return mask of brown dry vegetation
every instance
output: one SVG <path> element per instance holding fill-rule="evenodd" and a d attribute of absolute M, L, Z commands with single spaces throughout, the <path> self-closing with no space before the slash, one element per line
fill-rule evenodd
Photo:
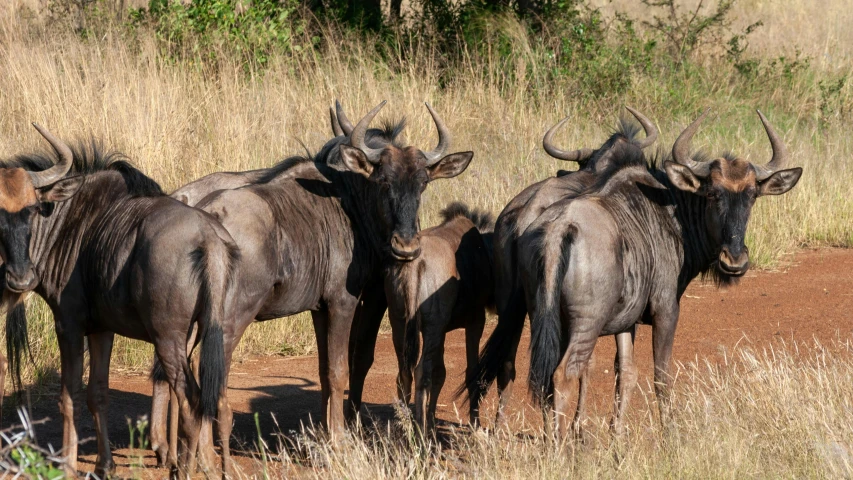
<path fill-rule="evenodd" d="M 796 164 L 806 170 L 800 183 L 788 196 L 760 200 L 755 208 L 747 243 L 758 267 L 771 267 L 781 254 L 806 245 L 853 246 L 853 202 L 851 195 L 853 143 L 847 121 L 853 93 L 849 82 L 827 100 L 820 85 L 853 75 L 851 11 L 844 0 L 822 2 L 745 0 L 737 4 L 738 21 L 763 20 L 764 26 L 752 39 L 756 52 L 768 58 L 800 52 L 814 60 L 787 81 L 737 81 L 729 64 L 709 58 L 704 69 L 673 78 L 638 77 L 628 93 L 604 98 L 581 98 L 571 93 L 574 79 L 566 78 L 566 89 L 554 85 L 547 96 L 530 94 L 534 86 L 507 74 L 507 68 L 535 68 L 522 63 L 510 67 L 484 55 L 470 61 L 468 75 L 458 75 L 439 89 L 443 71 L 435 51 L 413 47 L 404 68 L 392 68 L 366 41 L 328 26 L 323 52 L 273 57 L 263 73 L 221 57 L 216 68 L 167 58 L 150 32 L 104 27 L 95 38 L 82 39 L 66 22 L 43 19 L 35 1 L 14 0 L 0 5 L 0 151 L 4 156 L 42 146 L 29 122 L 38 121 L 66 139 L 95 135 L 107 146 L 127 153 L 134 164 L 170 190 L 210 172 L 265 167 L 306 147 L 315 151 L 330 135 L 326 108 L 338 97 L 353 118 L 387 98 L 386 118 L 408 117 L 407 140 L 418 146 L 433 145 L 435 132 L 422 102 L 430 100 L 454 132 L 455 150 L 475 150 L 473 165 L 459 178 L 432 184 L 424 195 L 423 226 L 434 224 L 443 205 L 455 199 L 498 213 L 510 198 L 527 185 L 566 167 L 545 155 L 540 146 L 542 133 L 562 116 L 573 116 L 558 140 L 569 148 L 600 144 L 627 103 L 656 120 L 662 132 L 661 145 L 668 145 L 695 114 L 708 105 L 716 112 L 693 142 L 717 153 L 730 149 L 757 161 L 769 158 L 770 149 L 753 109 L 759 106 L 782 133 Z M 851 476 L 853 463 L 836 445 L 853 445 L 851 418 L 853 366 L 849 344 L 792 355 L 790 351 L 745 352 L 726 367 L 695 366 L 680 384 L 678 404 L 685 407 L 672 431 L 662 433 L 652 417 L 636 419 L 632 447 L 611 445 L 602 424 L 590 447 L 558 450 L 535 437 L 497 439 L 486 434 L 457 436 L 453 451 L 426 450 L 392 435 L 354 441 L 341 451 L 310 440 L 301 451 L 324 469 L 299 472 L 310 475 L 352 478 L 482 476 L 565 478 L 570 471 L 585 477 L 707 477 Z M 251 327 L 242 341 L 239 354 L 305 354 L 313 350 L 313 334 L 307 316 L 303 315 Z M 59 366 L 51 319 L 42 301 L 31 299 L 29 309 L 34 364 L 26 368 L 29 381 L 52 379 Z M 120 339 L 114 349 L 114 369 L 147 369 L 151 350 L 140 343 Z M 533 39 L 512 20 L 494 20 L 524 56 Z M 601 5 L 642 17 L 638 2 L 618 1 Z M 278 474 L 293 473 L 295 456 L 276 464 Z"/>

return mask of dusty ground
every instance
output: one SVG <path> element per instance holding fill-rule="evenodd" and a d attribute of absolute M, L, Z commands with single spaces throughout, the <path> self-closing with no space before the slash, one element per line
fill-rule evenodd
<path fill-rule="evenodd" d="M 689 362 L 704 358 L 719 362 L 737 345 L 768 346 L 780 341 L 811 342 L 817 340 L 826 344 L 837 338 L 849 339 L 853 333 L 853 251 L 824 249 L 794 254 L 778 271 L 749 273 L 737 287 L 724 290 L 696 281 L 688 290 L 682 302 L 682 312 L 674 349 L 675 361 Z M 270 444 L 277 444 L 273 432 L 287 433 L 320 416 L 318 388 L 315 357 L 255 357 L 236 365 L 232 369 L 229 394 L 235 413 L 233 447 L 238 449 L 239 463 L 245 469 L 253 468 L 254 441 L 257 437 L 253 413 L 260 414 L 262 432 Z M 127 472 L 127 465 L 153 462 L 153 454 L 128 449 L 129 437 L 127 419 L 135 419 L 149 412 L 150 383 L 145 376 L 113 376 L 111 384 L 110 432 L 120 472 Z M 368 413 L 381 419 L 391 418 L 396 364 L 390 337 L 384 334 L 378 342 L 376 362 L 368 378 L 365 399 Z M 604 337 L 597 347 L 593 361 L 592 415 L 608 416 L 612 397 L 614 341 Z M 462 332 L 449 335 L 447 349 L 448 382 L 440 400 L 440 418 L 454 422 L 459 421 L 451 393 L 461 381 L 464 368 L 464 344 Z M 39 443 L 61 445 L 61 430 L 55 396 L 49 395 L 34 401 L 33 418 L 52 417 L 52 421 L 38 429 Z M 636 345 L 643 390 L 647 391 L 652 371 L 650 327 L 640 327 Z M 81 469 L 92 470 L 94 461 L 95 442 L 82 445 Z M 520 386 L 526 382 L 528 335 L 524 336 L 519 362 Z M 80 417 L 80 437 L 94 436 L 90 414 L 83 412 Z M 516 408 L 527 408 L 526 386 L 518 389 L 514 400 Z M 146 470 L 145 476 L 163 477 L 166 471 Z M 634 398 L 635 407 L 643 402 L 641 395 Z M 491 418 L 491 412 L 487 410 L 483 418 Z"/>

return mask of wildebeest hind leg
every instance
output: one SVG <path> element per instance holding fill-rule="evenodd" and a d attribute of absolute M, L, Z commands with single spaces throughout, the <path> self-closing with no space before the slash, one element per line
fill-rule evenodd
<path fill-rule="evenodd" d="M 177 465 L 172 465 L 173 472 L 176 468 L 183 479 L 195 471 L 196 459 L 201 422 L 194 411 L 192 405 L 199 400 L 200 390 L 194 378 L 189 366 L 186 355 L 186 345 L 182 342 L 174 344 L 167 342 L 161 342 L 155 346 L 172 390 L 177 399 L 177 411 L 180 417 L 180 431 L 184 434 L 177 443 L 179 456 Z"/>
<path fill-rule="evenodd" d="M 572 392 L 577 391 L 581 394 L 580 381 L 581 377 L 586 373 L 591 355 L 597 339 L 597 333 L 589 331 L 579 332 L 575 331 L 570 334 L 570 340 L 567 350 L 553 375 L 554 387 L 554 426 L 559 439 L 564 440 L 569 436 L 570 420 L 569 416 Z"/>
<path fill-rule="evenodd" d="M 89 334 L 90 374 L 87 392 L 87 402 L 89 410 L 93 415 L 95 429 L 97 433 L 98 455 L 95 470 L 95 474 L 100 478 L 106 478 L 107 474 L 111 473 L 115 466 L 111 453 L 107 427 L 108 423 L 109 387 L 109 368 L 114 335 L 110 332 Z"/>
<path fill-rule="evenodd" d="M 635 328 L 631 328 L 630 332 L 624 332 L 616 335 L 617 352 L 614 367 L 616 374 L 616 385 L 614 418 L 611 426 L 614 434 L 621 437 L 626 431 L 626 415 L 631 396 L 637 385 L 638 373 L 634 361 L 633 348 Z"/>
<path fill-rule="evenodd" d="M 516 374 L 515 360 L 523 328 L 517 328 L 511 341 L 510 351 L 507 356 L 507 360 L 501 366 L 497 378 L 497 386 L 499 397 L 499 404 L 496 416 L 496 428 L 501 428 L 506 424 L 508 412 L 507 408 L 511 397 Z M 500 312 L 499 322 L 507 322 L 512 325 L 523 324 L 527 313 L 523 290 L 517 288 L 507 306 L 504 312 Z"/>

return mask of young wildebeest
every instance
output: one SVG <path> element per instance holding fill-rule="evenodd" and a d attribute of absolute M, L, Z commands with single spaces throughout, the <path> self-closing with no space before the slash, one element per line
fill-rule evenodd
<path fill-rule="evenodd" d="M 496 310 L 498 315 L 498 324 L 483 349 L 477 369 L 467 380 L 467 390 L 477 394 L 468 401 L 479 401 L 493 381 L 497 378 L 500 398 L 497 420 L 498 425 L 502 425 L 506 417 L 505 407 L 510 397 L 515 376 L 515 358 L 522 331 L 527 310 L 523 289 L 518 276 L 518 239 L 533 221 L 547 208 L 561 199 L 574 197 L 593 185 L 597 177 L 613 165 L 624 160 L 622 156 L 616 154 L 615 146 L 629 146 L 639 152 L 653 144 L 658 136 L 658 131 L 649 119 L 630 107 L 626 107 L 644 129 L 646 136 L 643 140 L 636 139 L 640 128 L 624 119 L 620 120 L 618 130 L 598 149 L 585 148 L 572 151 L 564 151 L 553 145 L 553 136 L 569 119 L 564 119 L 552 127 L 543 137 L 543 147 L 550 156 L 563 160 L 578 162 L 581 168 L 575 172 L 559 172 L 558 176 L 546 179 L 528 187 L 510 201 L 498 217 L 494 233 L 494 261 Z"/>
<path fill-rule="evenodd" d="M 8 340 L 11 370 L 18 386 L 20 358 L 27 345 L 26 320 L 21 300 L 24 293 L 33 290 L 46 301 L 54 315 L 61 359 L 60 411 L 63 418 L 63 450 L 69 475 L 76 474 L 78 440 L 75 423 L 74 397 L 82 385 L 84 334 L 89 338 L 90 366 L 87 405 L 94 416 L 98 442 L 97 474 L 103 476 L 114 466 L 107 436 L 107 414 L 109 361 L 114 333 L 151 342 L 179 401 L 181 421 L 187 439 L 183 466 L 192 470 L 201 417 L 214 418 L 224 393 L 227 373 L 223 337 L 232 329 L 227 317 L 232 272 L 238 252 L 228 233 L 210 216 L 165 196 L 157 184 L 115 154 L 103 155 L 95 144 L 73 150 L 43 129 L 36 127 L 55 149 L 56 163 L 46 154 L 21 155 L 0 163 L 2 202 L 0 209 L 0 243 L 5 268 Z M 201 343 L 200 386 L 189 372 L 186 341 L 194 321 L 199 323 Z"/>
<path fill-rule="evenodd" d="M 480 339 L 484 328 L 486 309 L 493 308 L 493 289 L 491 259 L 491 232 L 494 224 L 489 213 L 469 210 L 463 203 L 453 203 L 441 212 L 444 221 L 439 225 L 420 232 L 421 255 L 412 261 L 395 260 L 386 268 L 385 285 L 389 316 L 399 368 L 398 383 L 398 398 L 407 405 L 411 394 L 413 369 L 415 380 L 415 417 L 417 424 L 424 428 L 433 429 L 438 398 L 446 377 L 444 358 L 444 345 L 446 333 L 459 328 L 465 328 L 467 368 L 469 374 L 477 363 Z M 478 403 L 473 400 L 470 404 L 470 423 L 476 424 L 478 417 Z M 419 334 L 423 337 L 423 349 L 418 362 Z"/>
<path fill-rule="evenodd" d="M 171 196 L 193 206 L 206 197 L 219 190 L 231 189 L 256 184 L 273 184 L 282 189 L 290 188 L 295 190 L 290 194 L 298 199 L 293 201 L 311 202 L 312 190 L 307 188 L 314 182 L 298 178 L 304 174 L 309 160 L 301 158 L 292 158 L 284 161 L 270 168 L 239 173 L 223 172 L 211 174 L 188 184 L 174 192 Z M 384 250 L 383 244 L 388 234 L 382 233 L 378 240 L 374 229 L 385 230 L 397 222 L 392 211 L 393 204 L 389 204 L 388 211 L 379 212 L 384 216 L 383 224 L 377 224 L 372 221 L 377 215 L 371 210 L 380 206 L 368 203 L 381 201 L 382 192 L 373 192 L 378 187 L 366 182 L 355 182 L 355 188 L 348 187 L 351 175 L 341 174 L 333 175 L 329 174 L 328 179 L 338 179 L 336 186 L 330 186 L 329 189 L 340 188 L 348 189 L 346 194 L 329 194 L 329 207 L 333 209 L 333 216 L 341 224 L 335 228 L 352 228 L 356 229 L 358 244 L 377 241 L 370 249 Z M 151 440 L 152 449 L 156 452 L 160 463 L 165 462 L 171 447 L 171 455 L 174 455 L 177 426 L 174 415 L 167 435 L 167 420 L 169 409 L 169 388 L 156 364 L 151 374 L 154 381 L 154 389 L 152 401 Z M 262 306 L 256 305 L 257 300 L 252 300 L 252 296 L 246 297 L 246 308 L 257 310 L 254 319 L 260 321 L 278 318 L 285 315 L 276 299 L 283 301 L 296 293 L 282 286 L 273 286 L 288 272 L 278 272 L 276 264 L 271 264 L 243 279 L 250 284 L 269 282 L 269 291 L 262 290 L 251 295 L 269 296 L 269 302 Z M 330 108 L 330 113 L 332 128 L 335 133 L 342 132 L 346 135 L 339 135 L 327 142 L 318 155 L 311 159 L 314 163 L 331 165 L 335 169 L 350 172 L 342 160 L 341 152 L 351 141 L 350 136 L 356 129 L 348 120 L 339 102 L 336 101 L 337 116 Z M 399 149 L 398 138 L 405 125 L 405 121 L 385 125 L 383 129 L 369 128 L 365 130 L 372 118 L 373 112 L 369 117 L 365 117 L 358 132 L 359 139 L 354 139 L 375 152 L 388 148 Z M 378 269 L 375 277 L 367 282 L 372 285 L 361 298 L 357 309 L 358 313 L 364 312 L 380 319 L 385 311 L 384 293 L 382 289 L 381 273 Z M 430 112 L 436 123 L 440 139 L 439 146 L 435 152 L 423 152 L 435 161 L 449 146 L 449 133 L 437 114 L 429 107 Z M 334 231 L 323 230 L 327 219 L 317 220 L 307 218 L 303 221 L 306 235 L 317 230 L 316 235 L 335 235 Z M 383 178 L 377 189 L 388 190 L 392 181 L 406 182 L 406 175 L 418 173 L 414 172 L 402 172 L 396 179 L 391 176 L 387 183 Z M 358 253 L 358 257 L 354 261 L 369 266 L 374 260 L 369 249 L 362 248 Z M 212 445 L 208 443 L 209 437 L 203 432 L 202 441 L 205 455 L 210 455 Z M 397 202 L 403 207 L 407 205 L 405 196 L 419 194 L 415 191 L 404 191 Z M 308 309 L 317 309 L 317 305 L 306 299 L 298 305 L 307 305 L 301 311 Z M 319 269 L 340 269 L 345 265 L 315 265 Z M 350 390 L 350 399 L 360 399 L 360 391 Z M 294 271 L 294 279 L 310 276 L 310 270 L 297 275 Z M 438 176 L 439 172 L 443 172 L 436 163 L 431 170 Z M 252 240 L 243 236 L 237 236 L 238 242 L 251 242 Z M 344 279 L 344 274 L 335 270 L 333 278 Z M 221 197 L 217 202 L 218 208 L 227 208 Z M 263 238 L 259 232 L 265 228 L 260 224 L 256 226 L 258 238 Z M 343 237 L 344 244 L 333 248 L 345 248 L 346 236 Z M 327 174 L 319 172 L 313 172 L 314 177 Z M 311 242 L 310 237 L 295 241 Z M 213 212 L 209 207 L 200 205 L 200 208 Z M 366 375 L 366 371 L 362 374 L 356 369 L 355 375 Z M 289 228 L 286 221 L 280 228 Z M 335 241 L 331 239 L 327 242 L 334 245 Z M 323 215 L 323 211 L 317 211 L 317 215 Z M 349 227 L 348 223 L 354 223 L 355 227 Z M 245 321 L 251 321 L 251 317 L 245 317 Z M 218 194 L 227 198 L 231 195 Z M 317 279 L 311 279 L 310 282 L 316 283 Z M 237 222 L 232 217 L 228 221 Z M 290 262 L 285 258 L 280 262 Z M 321 166 L 321 171 L 326 172 L 325 168 Z M 271 251 L 266 255 L 274 255 Z M 363 217 L 359 212 L 365 212 Z M 226 223 L 227 228 L 232 223 Z M 350 269 L 355 268 L 356 262 Z M 211 204 L 206 201 L 204 205 Z M 293 302 L 298 300 L 287 300 Z"/>
<path fill-rule="evenodd" d="M 689 144 L 707 110 L 680 135 L 671 150 L 674 161 L 665 161 L 662 168 L 648 167 L 642 155 L 602 176 L 588 194 L 555 203 L 530 225 L 519 241 L 519 269 L 531 320 L 531 390 L 543 406 L 553 404 L 555 431 L 564 438 L 570 430 L 569 396 L 584 373 L 598 336 L 633 331 L 638 322 L 653 325 L 654 378 L 662 421 L 669 418 L 669 365 L 681 297 L 689 282 L 699 274 L 711 275 L 718 284 L 733 284 L 749 269 L 749 254 L 744 242 L 752 205 L 762 195 L 780 195 L 791 189 L 801 177 L 802 168 L 784 169 L 788 157 L 785 147 L 764 116 L 759 113 L 773 150 L 773 157 L 767 165 L 756 165 L 731 155 L 709 160 L 689 156 Z M 635 381 L 624 381 L 620 386 L 621 403 L 616 420 L 617 431 L 622 428 L 623 417 Z M 628 341 L 620 355 L 620 368 L 627 378 L 636 378 L 636 370 L 631 357 L 632 343 Z M 576 414 L 573 427 L 578 428 L 580 418 Z"/>
<path fill-rule="evenodd" d="M 420 253 L 417 217 L 421 194 L 430 181 L 457 176 L 466 169 L 473 156 L 472 151 L 445 155 L 450 140 L 443 122 L 427 104 L 439 132 L 439 145 L 435 150 L 427 152 L 390 143 L 382 148 L 373 148 L 365 143 L 366 129 L 384 102 L 366 115 L 354 128 L 347 144 L 339 144 L 341 165 L 335 167 L 306 158 L 291 158 L 256 182 L 238 189 L 216 191 L 196 206 L 212 214 L 230 231 L 241 251 L 241 261 L 234 278 L 239 290 L 235 335 L 226 337 L 226 361 L 245 329 L 253 320 L 278 318 L 311 310 L 318 342 L 323 418 L 331 432 L 340 433 L 344 427 L 344 395 L 349 379 L 349 346 L 351 323 L 363 291 L 381 290 L 383 260 L 388 256 L 400 259 L 415 259 Z M 220 406 L 220 425 L 231 422 L 230 409 Z"/>

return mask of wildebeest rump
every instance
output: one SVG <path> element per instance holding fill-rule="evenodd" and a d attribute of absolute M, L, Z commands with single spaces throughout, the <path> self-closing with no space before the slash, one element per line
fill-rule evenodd
<path fill-rule="evenodd" d="M 755 165 L 731 154 L 713 159 L 689 156 L 689 144 L 707 110 L 680 135 L 673 147 L 673 160 L 649 167 L 642 155 L 623 152 L 635 158 L 602 175 L 587 194 L 555 203 L 535 220 L 519 240 L 519 269 L 531 320 L 531 391 L 544 406 L 553 404 L 555 429 L 563 437 L 569 432 L 569 396 L 586 369 L 598 336 L 632 331 L 637 323 L 649 323 L 653 328 L 654 379 L 662 420 L 668 419 L 669 366 L 681 296 L 690 281 L 700 274 L 711 275 L 718 284 L 734 283 L 749 268 L 749 255 L 744 240 L 753 202 L 762 195 L 780 195 L 793 188 L 801 176 L 802 168 L 784 169 L 788 156 L 785 147 L 763 115 L 759 114 L 773 149 L 773 159 L 766 165 Z M 622 382 L 619 395 L 624 400 L 617 412 L 616 425 L 621 428 L 622 417 L 635 382 Z M 633 361 L 619 367 L 634 369 Z"/>
<path fill-rule="evenodd" d="M 477 363 L 480 340 L 485 322 L 486 308 L 494 308 L 491 257 L 491 235 L 493 220 L 489 214 L 470 210 L 466 205 L 457 202 L 449 205 L 441 213 L 444 219 L 440 225 L 420 231 L 421 255 L 413 261 L 393 261 L 387 266 L 385 276 L 385 289 L 394 345 L 398 361 L 398 398 L 407 405 L 411 396 L 413 373 L 415 382 L 415 418 L 418 425 L 431 429 L 434 425 L 438 397 L 446 378 L 444 359 L 444 345 L 446 333 L 459 328 L 465 328 L 467 372 L 471 373 Z M 471 401 L 469 411 L 469 421 L 475 425 L 478 420 L 478 402 Z M 419 334 L 424 342 L 419 356 Z"/>
<path fill-rule="evenodd" d="M 98 443 L 96 470 L 100 476 L 113 467 L 106 427 L 109 362 L 114 333 L 151 342 L 180 401 L 180 415 L 187 438 L 186 459 L 180 466 L 192 468 L 201 417 L 214 418 L 224 392 L 227 373 L 222 337 L 230 330 L 227 307 L 231 299 L 230 280 L 238 252 L 228 233 L 208 215 L 165 196 L 157 184 L 115 154 L 106 154 L 94 143 L 80 145 L 75 151 L 43 131 L 57 154 L 20 155 L 0 164 L 3 172 L 48 170 L 54 163 L 65 164 L 71 175 L 37 192 L 39 198 L 11 218 L 7 208 L 1 227 L 6 275 L 5 301 L 17 304 L 24 290 L 35 290 L 53 311 L 61 358 L 60 411 L 63 417 L 63 447 L 70 473 L 76 470 L 77 443 L 74 397 L 82 387 L 83 337 L 88 335 L 90 356 L 88 405 L 95 418 Z M 200 324 L 201 354 L 200 386 L 188 372 L 186 341 L 193 322 Z M 19 351 L 26 346 L 26 320 L 16 304 L 7 318 L 7 340 Z M 20 355 L 12 355 L 12 371 L 16 373 Z M 19 262 L 22 257 L 31 255 L 31 262 Z M 30 272 L 17 266 L 28 263 Z"/>
<path fill-rule="evenodd" d="M 557 177 L 552 177 L 527 187 L 509 202 L 497 219 L 494 234 L 494 261 L 496 310 L 498 315 L 498 324 L 483 349 L 477 370 L 465 380 L 468 392 L 477 392 L 476 399 L 481 398 L 493 381 L 497 378 L 500 398 L 497 420 L 500 425 L 504 419 L 505 407 L 510 397 L 515 376 L 515 357 L 527 310 L 522 286 L 518 276 L 518 240 L 531 223 L 547 208 L 561 199 L 575 197 L 591 186 L 600 174 L 624 159 L 614 153 L 614 145 L 629 145 L 639 151 L 652 145 L 658 137 L 658 131 L 649 119 L 630 107 L 626 107 L 644 129 L 646 136 L 643 140 L 637 139 L 638 127 L 624 119 L 620 120 L 617 131 L 597 149 L 584 148 L 572 151 L 564 151 L 553 145 L 553 135 L 569 120 L 565 118 L 549 129 L 543 138 L 543 147 L 549 155 L 562 160 L 579 162 L 580 170 L 573 172 L 560 172 Z"/>

